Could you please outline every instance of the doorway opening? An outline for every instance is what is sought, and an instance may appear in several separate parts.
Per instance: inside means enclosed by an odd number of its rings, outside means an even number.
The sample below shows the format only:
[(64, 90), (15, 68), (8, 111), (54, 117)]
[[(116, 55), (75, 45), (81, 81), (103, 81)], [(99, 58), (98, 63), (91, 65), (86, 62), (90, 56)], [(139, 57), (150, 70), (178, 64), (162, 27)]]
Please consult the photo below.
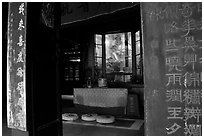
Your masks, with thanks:
[[(117, 118), (125, 118), (127, 120), (135, 119), (144, 121), (144, 92), (143, 69), (143, 56), (142, 39), (141, 22), (140, 5), (136, 4), (135, 6), (116, 11), (111, 13), (98, 16), (85, 20), (62, 25), (61, 37), (62, 35), (61, 47), (62, 55), (61, 53), (60, 70), (61, 74), (60, 81), (61, 86), (60, 86), (62, 98), (62, 113), (73, 113), (79, 115), (95, 113), (96, 114), (106, 114), (115, 116)], [(79, 89), (82, 91), (87, 88), (87, 81), (91, 79), (91, 87), (89, 90), (97, 89), (99, 86), (99, 79), (105, 78), (106, 82), (106, 89), (116, 90), (123, 89), (127, 90), (126, 104), (125, 108), (104, 109), (96, 107), (93, 108), (89, 106), (87, 107), (85, 99), (81, 94), (77, 95)], [(125, 134), (130, 135), (144, 135), (144, 123), (142, 129), (137, 131), (126, 131)], [(75, 135), (73, 130), (66, 125), (67, 129), (71, 129), (69, 132), (65, 132), (65, 128), (63, 128), (64, 135)], [(87, 130), (82, 134), (77, 135), (94, 135), (97, 133), (92, 131), (92, 133)], [(120, 132), (116, 129), (114, 133), (110, 133), (110, 135), (115, 135)], [(84, 125), (79, 126), (81, 122), (76, 122), (78, 129)], [(132, 125), (131, 122), (127, 122), (127, 126)], [(83, 101), (79, 101), (81, 95), (82, 97)], [(106, 100), (108, 105), (110, 100)], [(103, 133), (96, 135), (105, 135)], [(93, 130), (97, 130), (94, 126)], [(108, 98), (103, 97), (105, 99), (109, 99)], [(119, 93), (115, 95), (119, 95)]]

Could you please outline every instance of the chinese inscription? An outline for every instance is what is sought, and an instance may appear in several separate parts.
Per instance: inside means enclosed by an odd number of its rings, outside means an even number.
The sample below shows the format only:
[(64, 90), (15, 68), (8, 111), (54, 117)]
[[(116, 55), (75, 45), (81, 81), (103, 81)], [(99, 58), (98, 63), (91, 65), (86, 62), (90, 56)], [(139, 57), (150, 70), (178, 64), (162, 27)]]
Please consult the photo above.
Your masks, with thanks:
[(166, 111), (167, 117), (166, 135), (187, 135), (194, 136), (201, 135), (202, 121), (202, 66), (202, 23), (202, 3), (182, 2), (179, 3), (152, 3), (145, 7), (144, 11), (146, 15), (146, 22), (150, 24), (147, 25), (156, 24), (160, 32), (162, 36), (161, 42), (162, 40), (163, 47), (165, 70), (165, 96), (167, 104), (167, 108)]
[(7, 104), (7, 119), (8, 127), (18, 129), (24, 131), (28, 130), (27, 129), (26, 124), (26, 92), (25, 81), (26, 65), (25, 67), (26, 59), (25, 60), (26, 54), (25, 52), (26, 48), (26, 12), (27, 4), (25, 3), (9, 3), (8, 29), (8, 43), (7, 60), (8, 64), (7, 73), (7, 99), (8, 97)]

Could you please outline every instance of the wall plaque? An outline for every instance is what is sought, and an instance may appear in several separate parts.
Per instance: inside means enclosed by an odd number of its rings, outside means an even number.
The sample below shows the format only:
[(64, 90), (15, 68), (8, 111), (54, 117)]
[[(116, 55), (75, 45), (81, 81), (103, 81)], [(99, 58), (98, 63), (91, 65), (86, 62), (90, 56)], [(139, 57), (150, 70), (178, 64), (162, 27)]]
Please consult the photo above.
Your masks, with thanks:
[(7, 57), (7, 123), (9, 128), (13, 128), (18, 129), (24, 131), (26, 131), (27, 128), (26, 123), (26, 73), (26, 19), (27, 3), (9, 3), (8, 16), (8, 30)]

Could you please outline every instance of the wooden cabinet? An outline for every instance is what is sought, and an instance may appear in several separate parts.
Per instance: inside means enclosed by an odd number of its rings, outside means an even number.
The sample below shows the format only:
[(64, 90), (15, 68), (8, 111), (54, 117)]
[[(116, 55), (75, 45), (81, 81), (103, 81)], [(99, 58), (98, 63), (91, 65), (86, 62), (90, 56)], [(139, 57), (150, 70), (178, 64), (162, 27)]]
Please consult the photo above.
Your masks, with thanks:
[(61, 60), (61, 64), (60, 68), (61, 72), (60, 80), (61, 84), (61, 90), (62, 94), (73, 94), (73, 88), (76, 87), (82, 87), (82, 74), (83, 68), (82, 63), (82, 59), (80, 45), (81, 47), (80, 43), (76, 42), (72, 42), (71, 40), (65, 40), (63, 41), (62, 42), (62, 47)]

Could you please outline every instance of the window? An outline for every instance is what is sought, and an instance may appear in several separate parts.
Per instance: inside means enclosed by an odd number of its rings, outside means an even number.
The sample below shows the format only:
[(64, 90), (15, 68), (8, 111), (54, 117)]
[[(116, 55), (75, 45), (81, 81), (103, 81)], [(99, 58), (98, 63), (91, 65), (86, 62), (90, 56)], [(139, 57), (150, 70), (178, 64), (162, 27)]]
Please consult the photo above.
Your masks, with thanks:
[(141, 43), (140, 38), (140, 31), (136, 31), (138, 32), (125, 32), (109, 34), (96, 34), (95, 37), (95, 70), (94, 77), (97, 78), (102, 77), (106, 77), (109, 82), (117, 82), (115, 81), (124, 82), (139, 83), (143, 83), (142, 53)]
[(98, 76), (98, 77), (102, 77), (102, 35), (95, 35), (95, 77)]

